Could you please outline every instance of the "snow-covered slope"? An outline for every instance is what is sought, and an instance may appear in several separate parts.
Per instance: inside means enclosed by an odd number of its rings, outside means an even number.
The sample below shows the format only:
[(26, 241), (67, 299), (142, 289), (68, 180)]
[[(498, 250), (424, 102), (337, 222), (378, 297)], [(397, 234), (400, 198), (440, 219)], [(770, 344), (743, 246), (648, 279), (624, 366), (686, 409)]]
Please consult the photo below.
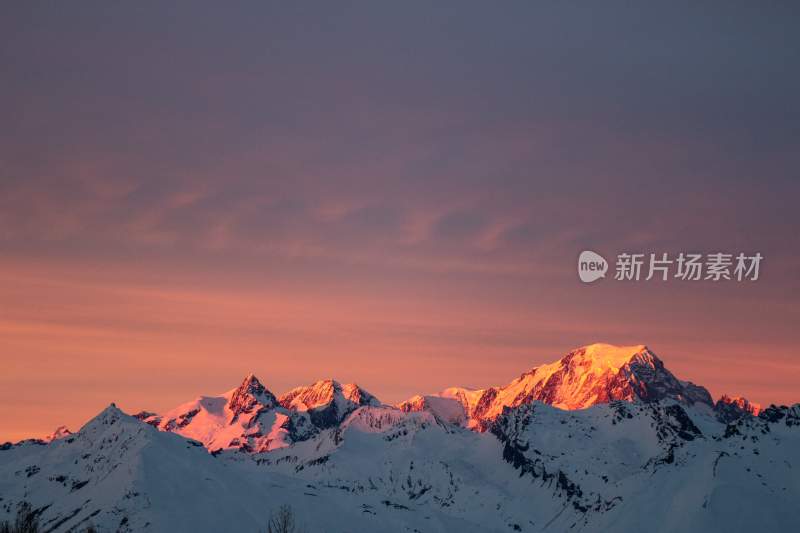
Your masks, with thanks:
[(746, 416), (725, 426), (708, 410), (666, 400), (650, 403), (617, 401), (583, 410), (565, 411), (538, 402), (504, 410), (487, 433), (475, 432), (446, 423), (428, 411), (406, 412), (387, 406), (364, 406), (351, 413), (343, 423), (288, 447), (255, 454), (232, 450), (210, 454), (197, 442), (157, 429), (110, 406), (77, 433), (48, 444), (25, 443), (0, 450), (0, 519), (11, 516), (20, 500), (32, 502), (46, 531), (69, 531), (91, 524), (103, 531), (258, 531), (278, 504), (291, 504), (307, 531), (469, 532), (500, 531), (792, 531), (797, 525), (796, 506), (800, 493), (800, 406), (766, 408), (758, 417)]
[(504, 444), (504, 457), (532, 478), (541, 481), (563, 475), (573, 492), (583, 499), (573, 502), (584, 510), (583, 527), (592, 531), (778, 531), (796, 530), (800, 522), (796, 514), (797, 503), (800, 499), (800, 477), (796, 472), (800, 459), (800, 405), (769, 408), (758, 417), (747, 416), (730, 425), (720, 424), (709, 411), (666, 400), (652, 403), (630, 403), (617, 401), (580, 411), (563, 411), (541, 404), (531, 404), (508, 410), (497, 419), (491, 430)]
[(124, 414), (112, 404), (88, 423), (77, 433), (45, 445), (24, 444), (0, 452), (0, 489), (2, 510), (12, 515), (18, 501), (28, 500), (39, 513), (43, 531), (63, 531), (92, 524), (106, 531), (225, 531), (228, 524), (236, 523), (255, 531), (262, 518), (257, 506), (256, 487), (217, 461), (198, 443), (156, 429)]
[(428, 395), (424, 396), (418, 395), (398, 404), (397, 408), (404, 412), (420, 412), (424, 411), (429, 412), (439, 419), (450, 424), (463, 425), (467, 422), (466, 410), (461, 402), (452, 398)]
[[(349, 529), (338, 523), (331, 524), (329, 531), (511, 532), (535, 516), (553, 518), (561, 514), (565, 502), (558, 487), (534, 485), (502, 457), (502, 443), (488, 434), (481, 434), (444, 423), (429, 412), (404, 412), (388, 406), (377, 407), (367, 406), (354, 411), (342, 424), (292, 447), (252, 457), (266, 476), (278, 473), (305, 481), (310, 498), (316, 498), (323, 489), (334, 489), (360, 506), (364, 515), (373, 519), (371, 527)], [(562, 529), (568, 525), (570, 517), (564, 514), (555, 527)]]
[[(259, 456), (236, 450), (211, 454), (199, 443), (170, 432), (160, 431), (111, 405), (89, 422), (77, 433), (49, 444), (30, 441), (0, 448), (0, 520), (12, 519), (19, 502), (29, 502), (39, 518), (43, 531), (82, 531), (90, 525), (103, 532), (257, 532), (264, 531), (270, 514), (282, 505), (291, 505), (306, 531), (376, 531), (389, 524), (389, 531), (405, 531), (405, 516), (373, 497), (375, 513), (365, 513), (363, 499), (337, 487), (309, 487), (309, 483), (300, 477), (267, 470), (252, 458)], [(418, 516), (414, 520), (422, 522), (428, 519)]]

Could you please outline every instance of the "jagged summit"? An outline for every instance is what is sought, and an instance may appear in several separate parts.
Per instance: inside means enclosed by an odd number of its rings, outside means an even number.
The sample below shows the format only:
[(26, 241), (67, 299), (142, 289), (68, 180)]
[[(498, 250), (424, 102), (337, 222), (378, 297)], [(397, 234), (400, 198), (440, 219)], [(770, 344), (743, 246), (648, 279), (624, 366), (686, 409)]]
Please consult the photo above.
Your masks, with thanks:
[(228, 449), (239, 449), (247, 451), (265, 451), (286, 446), (314, 432), (310, 423), (283, 409), (276, 398), (252, 372), (245, 377), (239, 386), (219, 396), (202, 396), (193, 401), (181, 405), (160, 416), (147, 412), (140, 413), (137, 418), (164, 431), (173, 432), (203, 443), (209, 450)]
[(56, 428), (52, 433), (46, 436), (43, 440), (46, 442), (52, 442), (52, 441), (70, 436), (73, 433), (65, 425), (61, 425)]
[(338, 402), (345, 400), (356, 405), (379, 405), (380, 403), (374, 396), (354, 383), (342, 384), (333, 379), (318, 380), (309, 386), (296, 387), (280, 397), (280, 404), (288, 408), (292, 407), (301, 410), (309, 410), (329, 405), (333, 402)]
[(744, 416), (758, 416), (763, 410), (759, 404), (750, 402), (749, 400), (743, 397), (731, 397), (723, 394), (713, 407), (719, 420), (725, 423), (730, 423)]
[(320, 430), (331, 427), (343, 421), (348, 414), (363, 405), (381, 405), (376, 398), (356, 384), (341, 384), (333, 379), (321, 380), (309, 386), (296, 388), (278, 399), (252, 372), (246, 376), (239, 386), (219, 396), (203, 396), (160, 415), (145, 410), (134, 417), (164, 431), (174, 432), (201, 442), (210, 450), (227, 449), (261, 452), (287, 446), (310, 437)]
[[(437, 395), (418, 395), (395, 405), (402, 412), (428, 412), (437, 420), (450, 424), (466, 426), (481, 431), (486, 431), (505, 409), (540, 402), (562, 409), (575, 410), (615, 401), (650, 402), (668, 399), (687, 405), (699, 404), (714, 409), (720, 419), (734, 419), (744, 413), (757, 414), (759, 408), (742, 399), (723, 398), (715, 406), (707, 390), (690, 382), (677, 379), (651, 349), (644, 344), (617, 346), (605, 343), (596, 343), (572, 350), (556, 361), (534, 367), (506, 385), (474, 390), (451, 386)], [(355, 383), (343, 384), (334, 379), (323, 379), (306, 386), (297, 387), (277, 397), (251, 372), (238, 386), (219, 396), (202, 396), (161, 415), (143, 411), (134, 417), (164, 431), (174, 432), (199, 441), (211, 450), (232, 448), (250, 451), (265, 451), (287, 446), (312, 437), (315, 433), (341, 424), (352, 413), (364, 406), (377, 407), (382, 405), (378, 399)]]
[(270, 393), (254, 373), (249, 373), (243, 380), (241, 383), (234, 391), (242, 393), (258, 394), (262, 394), (265, 392)]
[(228, 403), (228, 407), (235, 416), (244, 413), (250, 413), (255, 407), (269, 409), (275, 407), (278, 403), (277, 399), (258, 379), (252, 372), (243, 381), (240, 386), (232, 391)]
[(723, 394), (718, 401), (717, 404), (725, 404), (732, 405), (752, 415), (757, 416), (761, 412), (762, 408), (760, 404), (753, 402), (751, 402), (746, 398), (739, 396), (730, 397), (730, 396)]
[(317, 427), (324, 428), (330, 427), (340, 422), (350, 413), (361, 406), (368, 405), (376, 406), (380, 405), (380, 401), (371, 394), (354, 383), (342, 385), (338, 381), (331, 379), (318, 381), (308, 386), (294, 388), (280, 397), (279, 402), (284, 408), (308, 413), (312, 421)]

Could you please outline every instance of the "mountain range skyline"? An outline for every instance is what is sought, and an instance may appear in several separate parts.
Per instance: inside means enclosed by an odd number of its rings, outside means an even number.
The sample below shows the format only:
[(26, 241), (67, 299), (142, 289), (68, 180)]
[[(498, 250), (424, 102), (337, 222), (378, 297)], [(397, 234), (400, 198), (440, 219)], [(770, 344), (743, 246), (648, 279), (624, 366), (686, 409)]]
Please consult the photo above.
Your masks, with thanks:
[[(677, 379), (646, 345), (619, 346), (596, 343), (572, 350), (559, 360), (530, 369), (505, 386), (492, 386), (476, 389), (452, 386), (432, 394), (416, 394), (401, 401), (385, 403), (356, 383), (342, 384), (334, 378), (325, 378), (304, 386), (296, 386), (278, 396), (253, 373), (249, 373), (240, 385), (217, 396), (202, 395), (160, 414), (146, 409), (131, 409), (134, 416), (151, 425), (167, 431), (177, 431), (183, 435), (203, 442), (210, 450), (228, 448), (232, 438), (238, 441), (251, 421), (233, 431), (223, 430), (222, 440), (215, 433), (224, 425), (233, 424), (242, 413), (251, 413), (254, 407), (270, 409), (278, 407), (312, 413), (319, 406), (334, 403), (338, 404), (338, 414), (333, 414), (331, 424), (339, 423), (353, 410), (362, 405), (390, 406), (406, 412), (422, 410), (440, 411), (449, 422), (481, 431), (486, 430), (505, 407), (514, 407), (537, 400), (567, 410), (577, 410), (616, 400), (636, 400), (653, 401), (668, 397), (691, 404), (699, 403), (715, 409), (724, 417), (731, 412), (737, 415), (744, 411), (757, 416), (764, 406), (738, 394), (722, 393), (715, 399), (703, 385)], [(195, 431), (197, 413), (223, 413), (223, 406), (233, 413), (231, 420), (212, 420), (210, 425)], [(28, 435), (19, 440), (39, 438), (48, 441), (70, 434), (69, 426), (61, 423), (45, 435)], [(323, 429), (327, 425), (311, 422)], [(782, 402), (771, 402), (764, 405), (774, 405)]]
[[(358, 385), (322, 380), (275, 396), (252, 374), (222, 396), (202, 396), (161, 414), (142, 412), (129, 416), (112, 402), (74, 433), (60, 427), (49, 440), (30, 440), (0, 445), (0, 519), (28, 509), (47, 532), (66, 532), (91, 526), (123, 533), (138, 531), (257, 531), (277, 509), (287, 509), (303, 528), (313, 531), (469, 532), (574, 530), (579, 531), (786, 531), (797, 523), (796, 503), (800, 488), (793, 468), (799, 459), (800, 404), (759, 407), (742, 398), (713, 399), (704, 387), (678, 379), (648, 347), (593, 344), (571, 351), (559, 360), (525, 372), (507, 385), (478, 390), (450, 388), (435, 396), (416, 396), (396, 406), (386, 405)], [(674, 513), (676, 499), (681, 501), (682, 513)]]

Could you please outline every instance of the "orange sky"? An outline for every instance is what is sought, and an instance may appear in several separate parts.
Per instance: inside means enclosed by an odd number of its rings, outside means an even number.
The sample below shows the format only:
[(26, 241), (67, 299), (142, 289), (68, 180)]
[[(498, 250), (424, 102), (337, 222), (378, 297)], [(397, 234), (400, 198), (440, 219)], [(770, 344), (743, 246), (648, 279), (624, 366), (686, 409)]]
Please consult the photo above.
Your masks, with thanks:
[[(5, 10), (0, 22), (0, 412), (0, 441), (43, 435), (64, 423), (74, 430), (113, 400), (128, 411), (169, 409), (200, 394), (222, 393), (254, 371), (275, 394), (324, 377), (357, 382), (387, 403), (457, 385), (481, 387), (506, 383), (521, 373), (587, 343), (648, 344), (678, 377), (761, 403), (800, 401), (800, 212), (799, 71), (792, 66), (800, 49), (800, 34), (783, 7), (730, 6), (726, 17), (711, 16), (703, 6), (616, 10), (599, 6), (580, 13), (566, 3), (545, 6), (527, 3), (501, 10), (479, 5), (417, 7), (401, 4), (299, 6), (262, 4), (248, 14), (198, 3), (192, 7), (138, 5), (43, 7), (27, 3)], [(761, 252), (765, 257), (757, 283), (577, 281), (576, 256), (586, 248), (602, 253)]]
[[(39, 266), (21, 264), (5, 265), (0, 272), (0, 297), (7, 303), (0, 317), (0, 350), (9, 356), (0, 384), (0, 416), (3, 440), (44, 435), (62, 423), (75, 429), (112, 400), (130, 412), (167, 409), (201, 394), (218, 393), (233, 387), (252, 370), (276, 393), (326, 377), (357, 382), (387, 402), (396, 402), (417, 393), (431, 393), (453, 385), (481, 387), (505, 383), (537, 364), (554, 360), (575, 346), (601, 340), (620, 344), (647, 343), (679, 377), (706, 385), (713, 394), (745, 394), (757, 402), (793, 402), (800, 371), (794, 352), (784, 352), (779, 341), (753, 340), (750, 331), (730, 329), (730, 315), (717, 316), (729, 303), (721, 292), (684, 310), (657, 303), (663, 294), (640, 294), (641, 304), (629, 301), (630, 309), (616, 299), (615, 287), (573, 287), (569, 306), (559, 301), (565, 290), (523, 289), (517, 298), (477, 284), (466, 286), (446, 275), (419, 274), (420, 280), (285, 279), (232, 269), (227, 274), (188, 275), (181, 265), (136, 264)], [(754, 324), (782, 336), (788, 334), (780, 325)], [(519, 276), (517, 283), (536, 283), (535, 277)], [(567, 276), (572, 277), (571, 265), (564, 265)], [(700, 319), (702, 328), (691, 327)], [(646, 309), (655, 303), (663, 308)]]

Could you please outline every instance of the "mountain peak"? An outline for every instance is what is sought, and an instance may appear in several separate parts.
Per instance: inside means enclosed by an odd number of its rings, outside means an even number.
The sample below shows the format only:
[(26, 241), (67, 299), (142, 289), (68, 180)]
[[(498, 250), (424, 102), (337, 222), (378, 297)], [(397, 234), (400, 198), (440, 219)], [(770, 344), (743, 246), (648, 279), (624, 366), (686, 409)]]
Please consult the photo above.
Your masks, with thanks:
[(111, 402), (104, 410), (100, 412), (97, 416), (113, 417), (117, 417), (121, 415), (124, 415), (123, 411), (118, 408), (114, 402)]
[(721, 422), (728, 423), (732, 422), (746, 415), (758, 416), (762, 409), (760, 404), (754, 403), (743, 397), (731, 397), (723, 394), (714, 406), (714, 411), (717, 413), (717, 417)]
[(757, 403), (751, 402), (746, 398), (739, 396), (731, 397), (723, 394), (718, 401), (723, 403), (735, 405), (741, 409), (745, 410), (755, 416), (762, 410), (761, 405)]
[(280, 397), (280, 402), (284, 407), (302, 410), (309, 410), (328, 405), (333, 402), (338, 403), (345, 401), (351, 402), (356, 405), (378, 405), (379, 403), (375, 397), (354, 383), (343, 384), (333, 379), (324, 379), (315, 382), (308, 386), (297, 387), (289, 391)]
[(249, 412), (256, 406), (271, 408), (275, 407), (278, 403), (276, 398), (259, 380), (252, 372), (244, 379), (239, 387), (232, 392), (228, 404), (229, 409), (237, 416), (242, 413)]
[(260, 390), (264, 391), (265, 387), (255, 375), (254, 373), (249, 373), (244, 379), (241, 384), (239, 388), (246, 388), (250, 390)]
[(281, 396), (279, 402), (285, 408), (309, 413), (313, 423), (318, 427), (323, 428), (330, 427), (343, 420), (346, 415), (363, 405), (380, 405), (379, 401), (371, 394), (354, 383), (350, 383), (343, 385), (332, 379), (318, 380), (310, 385), (295, 388)]
[(561, 361), (580, 361), (584, 366), (596, 369), (607, 370), (618, 370), (628, 363), (635, 362), (653, 366), (657, 358), (646, 345), (619, 346), (603, 343), (595, 343), (574, 350), (565, 356)]
[(669, 398), (688, 404), (701, 403), (713, 406), (712, 398), (706, 389), (677, 379), (664, 365), (662, 361), (645, 345), (616, 346), (604, 343), (595, 343), (575, 349), (557, 361), (535, 367), (507, 385), (474, 391), (454, 388), (445, 390), (441, 395), (455, 399), (463, 405), (468, 414), (470, 426), (483, 430), (507, 407), (513, 407), (538, 401), (564, 409), (581, 409), (615, 400), (640, 401), (654, 401)]
[(691, 383), (678, 380), (665, 366), (661, 360), (645, 345), (617, 346), (601, 343), (597, 343), (574, 350), (555, 364), (563, 373), (557, 381), (563, 400), (552, 404), (570, 409), (581, 408), (618, 399), (627, 400), (657, 401), (667, 397), (689, 404), (702, 403), (713, 406), (713, 402), (707, 390)]
[[(78, 432), (83, 435), (96, 433), (106, 427), (114, 425), (123, 420), (135, 420), (117, 407), (115, 403), (111, 403), (93, 418), (88, 421)], [(137, 425), (140, 422), (136, 420)]]

